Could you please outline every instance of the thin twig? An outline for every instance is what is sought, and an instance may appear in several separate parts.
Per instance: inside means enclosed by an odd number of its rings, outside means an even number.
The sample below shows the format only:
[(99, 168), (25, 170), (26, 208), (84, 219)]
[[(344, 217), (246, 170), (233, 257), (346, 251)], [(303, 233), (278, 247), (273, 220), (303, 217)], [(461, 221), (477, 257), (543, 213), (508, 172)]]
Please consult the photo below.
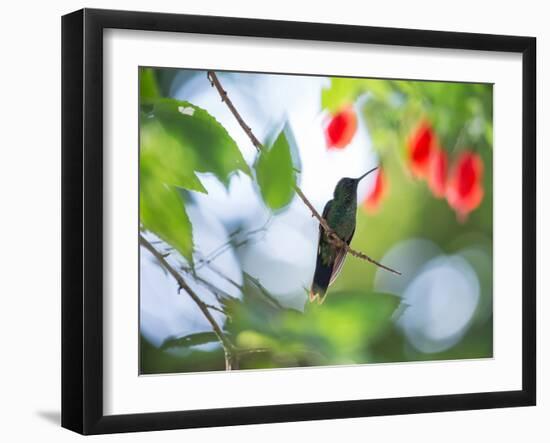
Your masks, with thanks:
[(213, 317), (209, 310), (209, 306), (203, 302), (199, 296), (189, 287), (183, 278), (167, 261), (163, 254), (156, 250), (156, 248), (144, 237), (140, 233), (139, 238), (140, 244), (144, 246), (172, 276), (176, 281), (181, 289), (185, 290), (185, 291), (200, 309), (204, 316), (211, 325), (224, 350), (226, 370), (238, 369), (237, 355), (235, 354), (233, 345), (225, 335)]
[(226, 312), (222, 309), (214, 305), (210, 304), (204, 303), (206, 307), (212, 310), (214, 310), (223, 314), (227, 316)]
[(271, 353), (272, 351), (271, 349), (267, 348), (252, 348), (254, 349), (249, 349), (239, 350), (238, 352), (240, 357), (241, 356), (253, 354), (260, 353)]
[[(294, 187), (297, 194), (303, 202), (309, 209), (325, 231), (329, 240), (335, 247), (344, 249), (353, 256), (367, 261), (381, 268), (400, 276), (400, 272), (382, 264), (363, 253), (353, 249), (344, 241), (331, 229), (326, 221), (318, 212), (310, 202), (296, 183)], [(255, 135), (252, 130), (245, 122), (222, 86), (215, 72), (208, 71), (207, 76), (212, 86), (215, 87), (222, 100), (227, 106), (258, 152), (261, 152), (264, 148), (260, 141)]]
[(243, 272), (243, 276), (255, 285), (262, 294), (269, 302), (272, 306), (278, 309), (284, 309), (284, 308), (277, 299), (272, 296), (269, 292), (261, 283), (259, 279), (252, 276), (246, 272)]
[(468, 125), (467, 121), (461, 128), (458, 135), (456, 140), (455, 143), (451, 149), (451, 153), (454, 153), (457, 149), (463, 142)]
[[(226, 292), (220, 289), (214, 285), (209, 281), (198, 274), (193, 275), (193, 277), (196, 282), (200, 284), (211, 292), (219, 303), (221, 304), (225, 301), (230, 300), (236, 298)], [(192, 274), (192, 269), (188, 267), (181, 266), (181, 270), (189, 274)], [(239, 285), (238, 289), (242, 289)], [(224, 277), (220, 275), (220, 277)]]
[(203, 267), (203, 266), (208, 265), (221, 255), (228, 251), (232, 247), (236, 249), (247, 244), (251, 241), (250, 237), (255, 235), (266, 231), (268, 226), (271, 221), (271, 215), (262, 226), (249, 231), (244, 233), (245, 238), (237, 243), (233, 243), (234, 241), (234, 237), (238, 236), (241, 232), (240, 229), (229, 235), (230, 240), (224, 243), (216, 248), (211, 252), (205, 256), (197, 260), (197, 264), (195, 266), (195, 271)]

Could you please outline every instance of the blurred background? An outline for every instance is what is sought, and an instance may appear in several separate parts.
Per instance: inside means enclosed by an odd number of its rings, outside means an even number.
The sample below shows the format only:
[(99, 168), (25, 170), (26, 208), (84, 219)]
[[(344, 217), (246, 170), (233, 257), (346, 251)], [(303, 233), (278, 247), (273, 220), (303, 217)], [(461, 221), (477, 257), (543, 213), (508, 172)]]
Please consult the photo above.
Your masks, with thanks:
[[(221, 83), (248, 126), (266, 147), (260, 155), (203, 71), (140, 68), (140, 232), (200, 298), (235, 349), (240, 369), (376, 363), (492, 357), (492, 85), (459, 83), (216, 72)], [(205, 315), (146, 247), (140, 249), (140, 365), (142, 374), (226, 370), (224, 350)], [(403, 273), (400, 277), (350, 255), (322, 305), (308, 303), (308, 294), (314, 270), (319, 230), (317, 221), (292, 189), (295, 182), (320, 213), (341, 177), (356, 177), (377, 165), (379, 170), (362, 181), (358, 193), (357, 226), (352, 247)]]

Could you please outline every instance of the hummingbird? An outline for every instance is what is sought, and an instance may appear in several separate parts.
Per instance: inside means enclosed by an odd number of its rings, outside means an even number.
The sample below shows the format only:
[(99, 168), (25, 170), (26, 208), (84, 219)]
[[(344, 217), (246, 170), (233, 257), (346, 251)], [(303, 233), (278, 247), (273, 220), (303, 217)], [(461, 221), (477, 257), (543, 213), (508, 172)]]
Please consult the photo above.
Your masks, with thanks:
[[(360, 181), (378, 168), (376, 167), (357, 178), (341, 178), (335, 187), (333, 198), (326, 203), (322, 214), (323, 218), (338, 237), (349, 245), (353, 237), (356, 226), (357, 194), (357, 188)], [(319, 237), (317, 253), (316, 266), (309, 296), (311, 303), (317, 299), (319, 304), (323, 303), (329, 285), (333, 283), (343, 266), (347, 252), (345, 248), (339, 247), (330, 242), (324, 229), (320, 224), (319, 229)]]

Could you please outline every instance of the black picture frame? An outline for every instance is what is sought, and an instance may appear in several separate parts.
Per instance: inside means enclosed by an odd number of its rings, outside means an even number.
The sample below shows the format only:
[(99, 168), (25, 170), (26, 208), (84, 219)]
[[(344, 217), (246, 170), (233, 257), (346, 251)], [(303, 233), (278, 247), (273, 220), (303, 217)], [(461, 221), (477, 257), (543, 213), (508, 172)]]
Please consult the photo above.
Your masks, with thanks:
[[(83, 434), (93, 434), (339, 418), (536, 405), (536, 110), (536, 38), (526, 37), (386, 28), (156, 13), (84, 9), (63, 16), (62, 21), (62, 426)], [(103, 412), (103, 297), (103, 110), (103, 31), (108, 28), (307, 40), (508, 52), (521, 54), (523, 69), (522, 126), (523, 239), (522, 324), (522, 390), (492, 392), (298, 404), (291, 404), (107, 416)]]

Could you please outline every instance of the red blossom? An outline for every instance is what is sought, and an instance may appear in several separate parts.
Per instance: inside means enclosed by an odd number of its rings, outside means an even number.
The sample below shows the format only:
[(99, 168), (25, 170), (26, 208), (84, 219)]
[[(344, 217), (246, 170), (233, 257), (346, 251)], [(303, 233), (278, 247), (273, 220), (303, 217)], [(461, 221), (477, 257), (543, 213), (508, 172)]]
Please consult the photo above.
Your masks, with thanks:
[(429, 166), (428, 181), (428, 185), (434, 196), (441, 198), (445, 197), (446, 192), (446, 188), (448, 165), (448, 159), (446, 151), (438, 147), (432, 154)]
[(389, 191), (389, 184), (385, 173), (381, 166), (376, 172), (375, 184), (372, 190), (363, 202), (363, 206), (366, 211), (370, 213), (374, 213), (378, 211), (380, 204), (382, 200)]
[(340, 112), (330, 117), (324, 129), (325, 135), (326, 145), (328, 149), (343, 149), (349, 144), (356, 132), (357, 128), (357, 117), (352, 105), (347, 105)]
[(421, 178), (425, 178), (428, 176), (430, 163), (432, 155), (436, 146), (436, 137), (429, 123), (425, 121), (423, 121), (414, 129), (409, 138), (407, 146), (408, 150), (407, 152), (410, 168), (415, 176)]
[(483, 175), (483, 162), (480, 156), (476, 153), (469, 151), (464, 151), (460, 155), (451, 173), (447, 187), (447, 200), (450, 206), (456, 211), (458, 219), (463, 223), (467, 218), (468, 214), (479, 206), (483, 198), (484, 192), (482, 183)]

